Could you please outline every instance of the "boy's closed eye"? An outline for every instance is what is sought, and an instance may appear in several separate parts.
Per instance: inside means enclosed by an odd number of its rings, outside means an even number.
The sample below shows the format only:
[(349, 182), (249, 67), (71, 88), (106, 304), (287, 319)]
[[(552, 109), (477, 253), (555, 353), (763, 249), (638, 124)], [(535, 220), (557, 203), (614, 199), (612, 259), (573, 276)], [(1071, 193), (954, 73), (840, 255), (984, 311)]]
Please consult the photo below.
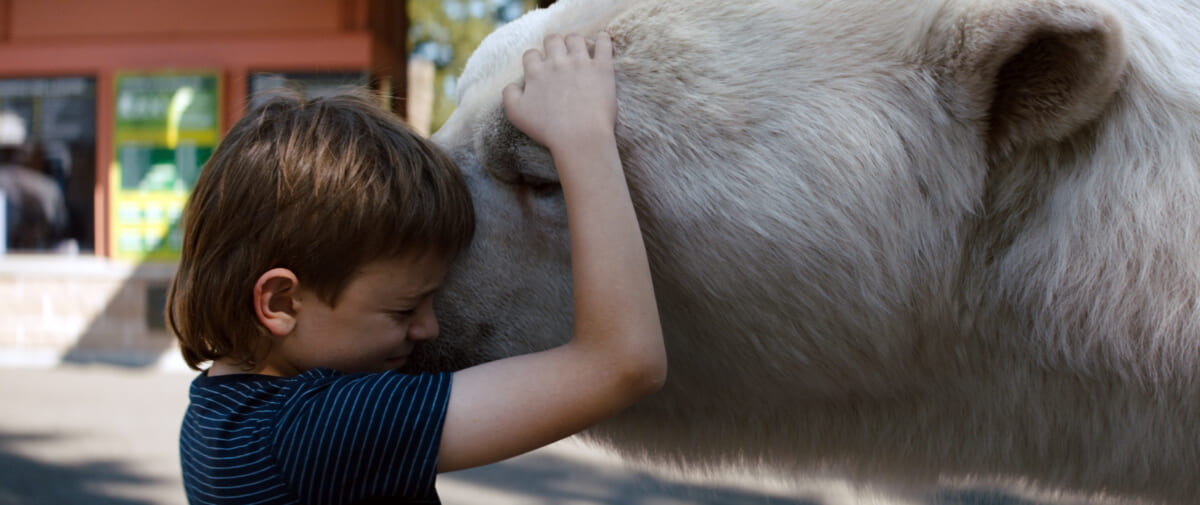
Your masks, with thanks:
[(387, 312), (395, 319), (400, 320), (404, 320), (409, 318), (416, 314), (416, 308), (410, 309), (391, 310)]

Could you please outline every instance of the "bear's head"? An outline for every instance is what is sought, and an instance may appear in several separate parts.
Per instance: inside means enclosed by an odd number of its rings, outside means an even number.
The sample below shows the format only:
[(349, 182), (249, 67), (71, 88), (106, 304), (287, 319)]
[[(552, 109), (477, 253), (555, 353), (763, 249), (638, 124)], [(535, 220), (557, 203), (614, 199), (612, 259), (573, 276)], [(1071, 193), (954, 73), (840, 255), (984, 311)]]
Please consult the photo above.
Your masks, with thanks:
[(1120, 28), (1108, 11), (1084, 1), (927, 2), (877, 1), (564, 0), (505, 25), (488, 37), (470, 59), (460, 81), (458, 110), (433, 137), (462, 167), (474, 197), (479, 222), (473, 244), (457, 260), (437, 302), (443, 335), (413, 359), (421, 369), (453, 368), (561, 344), (570, 334), (572, 304), (566, 214), (551, 156), (506, 121), (500, 89), (521, 78), (521, 55), (552, 32), (611, 33), (615, 44), (619, 147), (650, 258), (673, 370), (666, 390), (714, 391), (716, 405), (768, 383), (799, 397), (890, 391), (919, 383), (931, 364), (954, 352), (962, 311), (961, 277), (992, 180), (997, 162), (1038, 144), (1060, 142), (1098, 117), (1113, 96), (1127, 64)]

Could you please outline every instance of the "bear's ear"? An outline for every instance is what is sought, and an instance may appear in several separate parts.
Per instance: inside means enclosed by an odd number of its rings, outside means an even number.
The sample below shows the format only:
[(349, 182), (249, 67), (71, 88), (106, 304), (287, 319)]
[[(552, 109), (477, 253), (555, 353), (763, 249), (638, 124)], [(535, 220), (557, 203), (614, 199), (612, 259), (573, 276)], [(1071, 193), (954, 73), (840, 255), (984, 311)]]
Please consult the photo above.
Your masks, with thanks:
[(989, 140), (994, 148), (1002, 149), (1043, 140), (1059, 140), (1097, 117), (1112, 98), (1126, 69), (1126, 48), (1120, 24), (1110, 12), (1088, 2), (1075, 0), (1003, 0), (974, 3), (957, 23), (959, 32), (950, 63), (952, 78), (965, 88), (976, 111), (984, 116)]

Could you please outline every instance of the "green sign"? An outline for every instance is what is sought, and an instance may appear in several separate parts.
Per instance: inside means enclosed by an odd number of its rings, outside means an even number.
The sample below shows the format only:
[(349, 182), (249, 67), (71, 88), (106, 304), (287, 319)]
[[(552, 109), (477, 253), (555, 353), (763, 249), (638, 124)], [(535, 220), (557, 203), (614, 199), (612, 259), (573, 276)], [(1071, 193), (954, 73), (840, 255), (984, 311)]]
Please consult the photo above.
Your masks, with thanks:
[(183, 207), (203, 165), (212, 154), (220, 135), (221, 76), (216, 72), (177, 72), (133, 73), (117, 73), (115, 85), (114, 161), (111, 174), (112, 206), (112, 234), (117, 258), (139, 261), (148, 259), (173, 260), (178, 258), (182, 244), (180, 222)]

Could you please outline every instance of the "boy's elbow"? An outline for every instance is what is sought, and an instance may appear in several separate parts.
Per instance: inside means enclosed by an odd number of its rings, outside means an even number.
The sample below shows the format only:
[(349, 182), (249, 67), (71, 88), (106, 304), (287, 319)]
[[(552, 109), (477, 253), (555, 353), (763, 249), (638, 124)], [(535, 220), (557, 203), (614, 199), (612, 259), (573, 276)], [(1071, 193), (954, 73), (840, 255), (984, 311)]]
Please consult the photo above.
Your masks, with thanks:
[(668, 366), (665, 352), (647, 352), (629, 360), (624, 368), (621, 381), (623, 390), (627, 392), (631, 397), (640, 398), (657, 392), (664, 386), (667, 379)]
[(660, 332), (632, 332), (637, 338), (621, 338), (620, 334), (608, 333), (608, 338), (587, 339), (576, 335), (567, 346), (578, 351), (578, 364), (589, 363), (587, 368), (597, 373), (591, 380), (592, 384), (619, 401), (631, 403), (660, 390), (666, 383), (668, 371), (668, 361)]
[(657, 392), (663, 388), (667, 379), (667, 365), (665, 359), (658, 365), (645, 371), (639, 382), (639, 391), (643, 397)]

